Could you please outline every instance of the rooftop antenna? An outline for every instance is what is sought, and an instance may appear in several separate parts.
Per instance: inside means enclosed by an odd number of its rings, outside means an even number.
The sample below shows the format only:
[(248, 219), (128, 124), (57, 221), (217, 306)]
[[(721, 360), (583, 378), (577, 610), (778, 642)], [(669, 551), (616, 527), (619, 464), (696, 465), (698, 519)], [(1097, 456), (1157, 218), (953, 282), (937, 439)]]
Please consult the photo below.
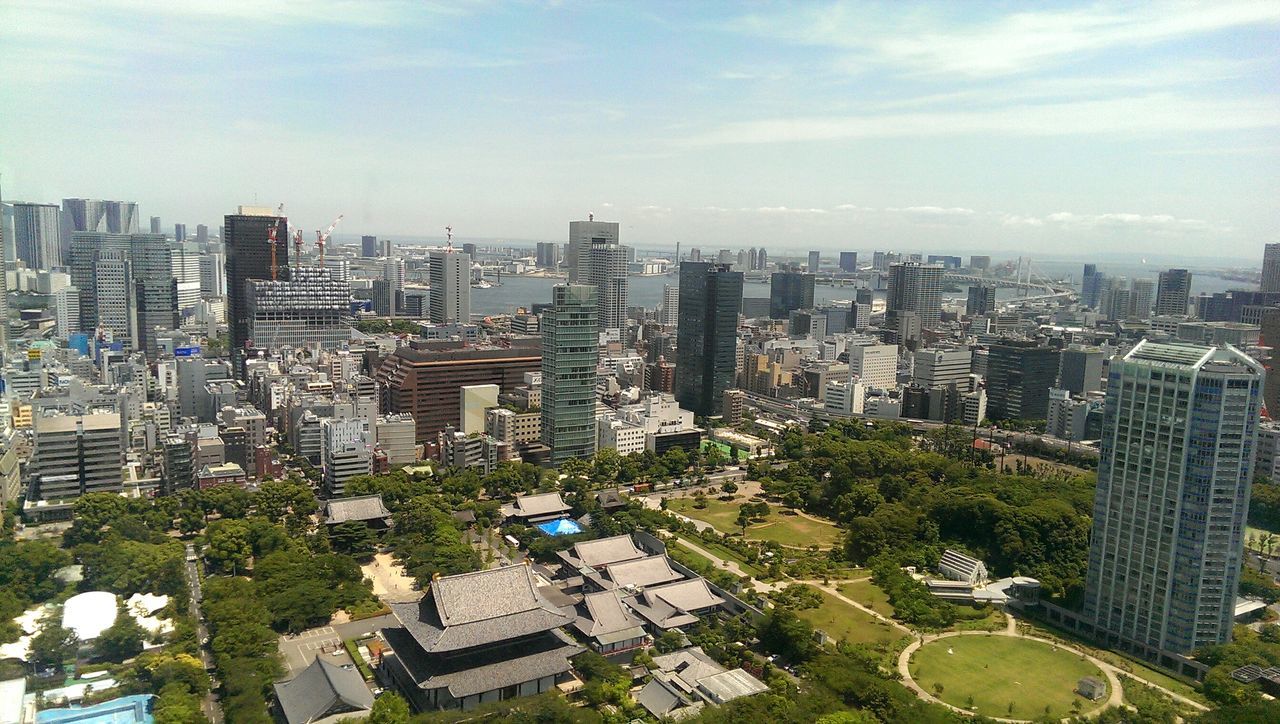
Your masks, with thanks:
[(446, 250), (451, 251), (453, 250), (452, 241), (452, 228), (450, 224), (445, 227), (447, 235), (447, 241)]
[(593, 221), (594, 219), (594, 214), (593, 212), (589, 212), (588, 217), (588, 221)]

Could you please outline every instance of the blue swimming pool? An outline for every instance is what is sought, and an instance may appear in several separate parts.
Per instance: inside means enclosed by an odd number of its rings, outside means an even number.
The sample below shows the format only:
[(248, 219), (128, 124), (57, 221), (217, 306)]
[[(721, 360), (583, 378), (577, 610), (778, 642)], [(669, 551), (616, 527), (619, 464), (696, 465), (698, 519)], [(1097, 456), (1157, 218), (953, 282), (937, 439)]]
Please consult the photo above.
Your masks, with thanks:
[(566, 518), (545, 522), (535, 526), (544, 533), (551, 536), (558, 536), (578, 534), (583, 532), (583, 528), (575, 521), (571, 519)]

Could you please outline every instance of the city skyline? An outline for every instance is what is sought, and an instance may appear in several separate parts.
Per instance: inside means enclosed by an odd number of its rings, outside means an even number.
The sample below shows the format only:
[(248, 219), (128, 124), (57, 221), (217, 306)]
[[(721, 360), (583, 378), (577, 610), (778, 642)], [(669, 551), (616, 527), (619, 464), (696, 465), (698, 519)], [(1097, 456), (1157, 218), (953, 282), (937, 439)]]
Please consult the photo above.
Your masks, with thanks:
[[(1066, 248), (1084, 255), (1123, 247), (1128, 253), (1251, 258), (1275, 235), (1279, 106), (1272, 82), (1280, 63), (1269, 50), (1280, 16), (1275, 4), (1114, 6), (1064, 5), (1017, 12), (992, 8), (847, 4), (688, 8), (681, 6), (295, 3), (280, 10), (243, 2), (160, 4), (115, 0), (86, 7), (71, 3), (10, 3), (0, 10), (0, 71), (13, 81), (0, 90), (0, 137), (16, 140), (0, 159), (6, 198), (56, 204), (63, 197), (126, 198), (167, 222), (208, 223), (240, 203), (280, 204), (298, 228), (321, 228), (342, 212), (347, 234), (414, 235), (453, 224), (471, 238), (560, 239), (566, 217), (618, 220), (630, 245), (839, 250), (893, 248), (1039, 254)], [(101, 162), (86, 161), (84, 147), (101, 148)], [(278, 172), (262, 173), (265, 157), (278, 158)]]

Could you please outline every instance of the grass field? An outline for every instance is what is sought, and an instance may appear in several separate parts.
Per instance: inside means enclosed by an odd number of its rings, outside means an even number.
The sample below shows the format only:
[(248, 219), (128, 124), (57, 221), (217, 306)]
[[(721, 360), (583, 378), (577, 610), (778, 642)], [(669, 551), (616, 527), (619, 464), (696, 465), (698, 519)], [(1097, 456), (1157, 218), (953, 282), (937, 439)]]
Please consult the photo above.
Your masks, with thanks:
[[(765, 574), (764, 569), (749, 562), (735, 551), (723, 545), (716, 543), (709, 543), (697, 538), (687, 537), (680, 538), (722, 559), (735, 562), (746, 573), (754, 577), (759, 578)], [(683, 550), (704, 560), (709, 560), (687, 548), (680, 546)]]
[(886, 617), (893, 617), (894, 609), (888, 600), (887, 594), (868, 579), (840, 585), (838, 589), (843, 595), (868, 607)]
[(1260, 543), (1263, 538), (1269, 533), (1275, 535), (1276, 545), (1271, 549), (1271, 553), (1280, 553), (1280, 534), (1276, 534), (1274, 532), (1251, 526), (1246, 526), (1245, 541), (1246, 548), (1260, 552), (1264, 552)]
[[(749, 540), (774, 541), (785, 546), (804, 548), (814, 545), (828, 549), (840, 539), (840, 530), (833, 524), (823, 521), (806, 518), (771, 505), (771, 512), (764, 520), (748, 527), (745, 537)], [(696, 509), (692, 498), (672, 498), (667, 505), (669, 510), (710, 524), (721, 532), (728, 533), (738, 532), (737, 518), (739, 509), (744, 500), (726, 502), (709, 498), (705, 509)]]
[(825, 592), (810, 586), (820, 593), (823, 602), (818, 608), (799, 611), (798, 615), (818, 629), (822, 630), (835, 639), (843, 639), (853, 643), (864, 643), (873, 645), (890, 644), (905, 636), (901, 631), (845, 603)]
[[(1010, 637), (978, 635), (951, 637), (926, 644), (913, 655), (910, 668), (913, 677), (921, 687), (950, 704), (990, 716), (1029, 719), (1048, 716), (1057, 719), (1072, 715), (1072, 704), (1078, 701), (1083, 713), (1099, 706), (1074, 693), (1078, 680), (1085, 676), (1103, 677), (1102, 673), (1092, 664), (1065, 650), (1038, 642)], [(938, 695), (937, 684), (943, 685)]]

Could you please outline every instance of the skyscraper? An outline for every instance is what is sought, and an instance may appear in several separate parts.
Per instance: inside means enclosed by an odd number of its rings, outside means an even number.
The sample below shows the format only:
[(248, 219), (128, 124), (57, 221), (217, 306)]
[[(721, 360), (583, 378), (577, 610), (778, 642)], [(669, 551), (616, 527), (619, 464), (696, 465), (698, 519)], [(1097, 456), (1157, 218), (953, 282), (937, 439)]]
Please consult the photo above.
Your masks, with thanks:
[(742, 304), (743, 272), (730, 270), (730, 266), (705, 262), (682, 262), (680, 267), (676, 362), (674, 394), (681, 407), (703, 416), (721, 415), (724, 391), (733, 386), (737, 365), (737, 327)]
[(971, 316), (988, 314), (995, 310), (996, 296), (996, 286), (989, 284), (974, 284), (967, 289), (966, 315)]
[(246, 354), (244, 346), (249, 339), (249, 279), (268, 280), (272, 279), (271, 264), (272, 257), (269, 239), (270, 228), (276, 227), (278, 240), (276, 252), (277, 274), (278, 279), (287, 279), (289, 271), (289, 245), (283, 242), (289, 238), (287, 218), (274, 216), (270, 209), (240, 206), (238, 214), (224, 216), (225, 276), (227, 295), (227, 315), (231, 339), (230, 349), (234, 374), (239, 378), (243, 373), (243, 364)]
[(813, 274), (789, 271), (785, 272), (775, 272), (771, 275), (770, 292), (770, 319), (788, 319), (792, 311), (800, 309), (811, 309), (814, 305), (814, 292), (815, 278)]
[(615, 222), (597, 222), (592, 215), (587, 221), (571, 221), (569, 227), (569, 238), (565, 249), (566, 255), (564, 261), (567, 267), (569, 284), (587, 283), (586, 258), (592, 243), (598, 241), (608, 244), (619, 244), (619, 224)]
[(807, 270), (810, 273), (816, 273), (819, 271), (820, 263), (820, 251), (808, 251)]
[(174, 240), (180, 242), (185, 241), (187, 237), (187, 233), (186, 224), (180, 223), (176, 223), (174, 227)]
[(596, 373), (599, 357), (599, 338), (597, 313), (597, 288), (590, 285), (558, 285), (553, 288), (552, 306), (541, 314), (542, 349), (542, 440), (551, 450), (551, 462), (557, 465), (569, 459), (590, 457), (596, 450), (595, 412), (596, 396)]
[(150, 233), (154, 234), (158, 234), (162, 233), (161, 217), (157, 216), (150, 216)]
[(203, 249), (203, 245), (207, 244), (209, 240), (208, 235), (208, 227), (204, 224), (198, 224), (196, 228), (196, 241)]
[(842, 272), (853, 273), (857, 271), (857, 252), (840, 252), (839, 259), (839, 267)]
[(362, 235), (361, 240), (361, 256), (367, 258), (377, 257), (378, 248), (377, 237), (372, 235)]
[(679, 319), (678, 314), (680, 290), (679, 286), (667, 285), (664, 284), (663, 291), (663, 297), (660, 312), (658, 316), (659, 324), (665, 327), (677, 326)]
[(1149, 279), (1133, 279), (1131, 283), (1130, 302), (1130, 318), (1146, 320), (1150, 318), (1155, 298), (1155, 283)]
[(1064, 389), (1075, 395), (1083, 395), (1101, 390), (1103, 365), (1106, 356), (1102, 348), (1072, 344), (1061, 351), (1058, 382), (1057, 387)]
[(1167, 652), (1184, 654), (1203, 646), (1222, 643), (1230, 639), (1252, 479), (1264, 370), (1258, 363), (1233, 348), (1158, 344), (1143, 340), (1125, 357), (1112, 363), (1106, 398), (1083, 612), (1101, 638), (1154, 659)]
[(61, 210), (56, 204), (13, 203), (14, 221), (14, 243), (17, 257), (27, 268), (35, 270), (50, 270), (63, 264), (61, 233)]
[(140, 232), (137, 203), (130, 202), (77, 198), (64, 198), (62, 202), (62, 259), (67, 259), (72, 233), (77, 231), (100, 232), (120, 234), (131, 234)]
[(767, 270), (768, 266), (768, 255), (765, 248), (761, 247), (758, 252), (757, 261), (757, 270)]
[(624, 329), (627, 323), (629, 280), (627, 268), (628, 247), (602, 240), (593, 240), (588, 248), (585, 274), (583, 278), (581, 250), (579, 250), (579, 280), (597, 287), (598, 297), (598, 323), (600, 329)]
[(132, 269), (137, 318), (136, 341), (137, 349), (149, 352), (154, 348), (156, 330), (173, 330), (179, 327), (177, 284), (173, 271), (173, 248), (163, 234), (135, 234), (130, 237), (130, 258)]
[[(4, 204), (0, 203), (0, 364), (8, 358), (7, 351), (9, 317), (7, 272), (10, 260), (6, 259), (9, 242), (5, 240), (5, 225), (3, 215)], [(0, 189), (0, 202), (3, 198), (2, 189)]]
[(1170, 269), (1159, 274), (1157, 294), (1154, 313), (1158, 315), (1168, 315), (1185, 316), (1188, 312), (1192, 275), (1187, 269)]
[(1264, 252), (1260, 291), (1265, 292), (1280, 292), (1280, 243), (1267, 243), (1264, 248)]
[[(401, 313), (404, 303), (404, 295), (406, 275), (406, 269), (404, 259), (390, 257), (383, 260), (383, 279), (387, 284), (386, 315), (391, 316)], [(469, 283), (468, 285), (467, 313), (469, 319)]]
[(1046, 420), (1048, 408), (1048, 390), (1054, 386), (1059, 371), (1059, 350), (1040, 346), (1034, 342), (1026, 341), (1005, 340), (990, 346), (987, 365), (988, 416), (994, 420)]
[[(99, 258), (113, 252), (118, 260), (127, 260), (130, 252), (130, 236), (122, 234), (111, 234), (100, 232), (73, 232), (68, 255), (68, 263), (72, 285), (79, 289), (79, 329), (73, 331), (93, 331), (99, 324), (99, 279), (100, 273)], [(112, 308), (105, 315), (117, 321), (129, 318), (127, 309), (120, 305), (132, 305), (132, 295), (124, 296), (126, 287), (112, 287), (109, 282), (102, 287), (108, 291), (104, 304)], [(119, 330), (132, 338), (134, 326), (127, 324)], [(111, 274), (121, 274), (124, 270), (112, 265)]]
[(1099, 276), (1096, 264), (1085, 264), (1083, 268), (1081, 290), (1081, 303), (1085, 306), (1091, 308), (1097, 308), (1099, 299)]
[(561, 257), (561, 245), (554, 242), (538, 242), (536, 248), (536, 265), (540, 268), (554, 270), (559, 268)]
[(921, 328), (927, 330), (936, 329), (940, 321), (944, 268), (939, 265), (928, 265), (917, 262), (898, 262), (890, 265), (885, 320), (886, 327), (894, 333), (894, 341), (903, 342), (906, 336), (905, 329), (900, 329), (900, 319), (907, 311), (917, 316)]
[[(429, 314), (430, 321), (437, 324), (458, 323), (470, 323), (470, 274), (471, 258), (465, 253), (449, 248), (433, 249), (428, 252)], [(393, 290), (391, 304), (395, 303)]]

